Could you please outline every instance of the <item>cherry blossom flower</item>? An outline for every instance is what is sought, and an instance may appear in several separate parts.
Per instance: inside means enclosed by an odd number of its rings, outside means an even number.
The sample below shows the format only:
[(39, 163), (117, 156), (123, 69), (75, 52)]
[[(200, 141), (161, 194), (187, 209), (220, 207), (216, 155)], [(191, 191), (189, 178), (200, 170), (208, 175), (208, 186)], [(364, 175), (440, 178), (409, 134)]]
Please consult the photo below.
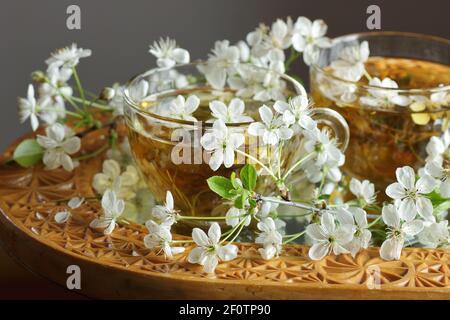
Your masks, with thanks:
[(260, 208), (257, 213), (257, 217), (261, 220), (263, 221), (268, 218), (272, 218), (274, 222), (277, 230), (281, 233), (283, 233), (286, 225), (286, 222), (281, 219), (277, 218), (277, 209), (279, 205), (279, 204), (267, 201), (263, 201)]
[(162, 223), (167, 225), (171, 225), (175, 223), (177, 220), (178, 212), (174, 208), (174, 202), (172, 193), (168, 190), (166, 193), (166, 200), (164, 204), (165, 205), (158, 205), (153, 208), (152, 213), (153, 217)]
[[(119, 116), (124, 114), (123, 113), (125, 102), (124, 98), (125, 90), (125, 86), (123, 86), (118, 83), (114, 83), (111, 89), (113, 95), (108, 102), (108, 106), (113, 107), (113, 117)], [(150, 86), (149, 82), (143, 79), (127, 87), (129, 97), (133, 100), (139, 103), (146, 98), (149, 93), (151, 93)]]
[(306, 234), (312, 239), (314, 243), (309, 251), (309, 257), (313, 260), (321, 260), (332, 251), (336, 255), (350, 252), (344, 247), (353, 239), (354, 229), (353, 225), (347, 224), (341, 224), (337, 226), (334, 216), (329, 212), (323, 212), (320, 220), (320, 224), (314, 223), (307, 226), (306, 230)]
[(91, 50), (87, 49), (78, 48), (74, 42), (71, 46), (65, 47), (58, 50), (51, 54), (51, 57), (46, 60), (47, 64), (52, 67), (57, 67), (72, 68), (76, 66), (81, 58), (88, 57), (92, 54)]
[(270, 30), (268, 26), (262, 23), (260, 23), (258, 27), (253, 31), (247, 34), (246, 39), (247, 43), (251, 46), (254, 47), (261, 43), (263, 39), (263, 38), (269, 31)]
[(74, 154), (80, 150), (81, 144), (80, 138), (75, 136), (75, 134), (72, 129), (61, 124), (56, 123), (46, 128), (46, 136), (40, 135), (37, 136), (37, 141), (45, 150), (43, 158), (43, 162), (48, 170), (52, 170), (62, 166), (67, 171), (72, 171), (76, 164), (71, 158), (70, 155)]
[(239, 97), (246, 98), (252, 98), (260, 92), (266, 91), (263, 85), (266, 73), (264, 69), (256, 68), (251, 65), (242, 64), (236, 68), (237, 72), (236, 74), (232, 75), (228, 78), (228, 83), (232, 89), (236, 90), (235, 95)]
[(436, 179), (437, 179), (439, 186), (439, 190), (442, 197), (446, 198), (450, 198), (450, 169), (444, 167), (440, 159), (435, 159), (437, 160), (427, 161), (425, 165), (425, 173)]
[(102, 165), (102, 172), (98, 173), (94, 175), (92, 184), (94, 189), (101, 195), (108, 189), (116, 189), (117, 194), (121, 199), (128, 200), (133, 199), (135, 196), (136, 186), (138, 185), (140, 178), (137, 169), (132, 165), (128, 165), (124, 171), (122, 172), (120, 165), (118, 162), (112, 159), (106, 159)]
[(262, 90), (256, 92), (253, 98), (259, 101), (268, 101), (285, 100), (286, 82), (280, 76), (285, 73), (285, 67), (283, 62), (275, 60), (269, 59), (267, 61), (259, 62), (258, 61), (257, 66), (262, 67), (266, 69), (262, 86), (263, 86)]
[(210, 102), (209, 107), (212, 112), (211, 115), (216, 118), (222, 120), (226, 123), (231, 123), (250, 122), (254, 119), (250, 117), (245, 114), (245, 104), (241, 99), (235, 98), (230, 101), (227, 107), (223, 102), (216, 100)]
[(125, 202), (117, 197), (117, 194), (113, 190), (107, 189), (103, 195), (101, 203), (103, 211), (103, 215), (95, 219), (90, 223), (90, 227), (94, 229), (104, 229), (104, 234), (106, 235), (111, 234), (116, 226), (117, 221), (123, 213), (125, 205)]
[(190, 62), (190, 56), (188, 51), (184, 49), (178, 47), (176, 41), (167, 37), (166, 39), (160, 38), (160, 41), (154, 41), (153, 45), (150, 46), (149, 52), (157, 58), (157, 65), (162, 68), (170, 68), (177, 64), (185, 64)]
[(54, 124), (58, 118), (65, 118), (65, 106), (64, 97), (71, 97), (73, 93), (72, 88), (63, 81), (69, 76), (63, 75), (60, 68), (50, 67), (47, 72), (48, 82), (42, 83), (38, 90), (40, 98), (39, 101), (42, 110), (41, 117), (47, 124)]
[(369, 46), (367, 41), (364, 41), (359, 44), (357, 44), (343, 48), (340, 52), (337, 60), (333, 61), (330, 65), (334, 75), (345, 80), (357, 82), (364, 74), (365, 70), (365, 63), (368, 59), (370, 54)]
[(197, 109), (200, 103), (200, 99), (195, 95), (191, 95), (186, 98), (179, 94), (176, 98), (171, 100), (168, 106), (168, 116), (173, 118), (178, 119), (189, 121), (197, 121), (197, 119), (192, 115)]
[(407, 165), (401, 168), (397, 168), (396, 172), (397, 182), (390, 184), (386, 189), (386, 194), (395, 200), (396, 204), (400, 207), (400, 212), (409, 212), (415, 215), (418, 214), (426, 220), (434, 221), (433, 212), (433, 206), (431, 200), (425, 196), (432, 192), (436, 185), (436, 183), (434, 179), (428, 175), (424, 175), (416, 181), (415, 173), (413, 169)]
[(220, 245), (221, 231), (219, 223), (213, 222), (209, 228), (208, 235), (202, 230), (198, 228), (194, 228), (192, 232), (192, 238), (198, 247), (194, 248), (189, 254), (187, 259), (189, 263), (199, 264), (202, 265), (206, 273), (213, 273), (219, 261), (227, 261), (235, 259), (237, 257), (238, 247), (232, 244), (228, 244), (224, 246)]
[(251, 215), (246, 215), (247, 213), (248, 212), (244, 209), (239, 209), (235, 207), (232, 207), (227, 211), (226, 216), (226, 224), (232, 227), (233, 227), (239, 224), (244, 218), (245, 222), (243, 222), (244, 226), (248, 226), (250, 224), (251, 220)]
[(315, 129), (309, 130), (304, 131), (305, 140), (304, 147), (307, 153), (316, 153), (314, 160), (315, 165), (322, 166), (329, 162), (332, 164), (337, 164), (343, 161), (343, 154), (336, 145), (336, 140), (329, 137), (329, 131), (325, 128), (320, 129), (316, 127)]
[(164, 224), (158, 224), (152, 220), (148, 220), (145, 224), (149, 232), (143, 239), (145, 247), (152, 249), (157, 248), (161, 248), (166, 256), (170, 258), (177, 254), (184, 252), (185, 248), (183, 247), (171, 247), (172, 235), (170, 229), (170, 225)]
[(31, 123), (32, 131), (36, 131), (39, 125), (38, 114), (38, 107), (35, 96), (33, 84), (29, 84), (27, 94), (27, 98), (18, 98), (18, 105), (20, 121), (22, 123), (26, 121), (29, 117)]
[(292, 38), (291, 33), (290, 27), (287, 23), (280, 19), (277, 19), (272, 25), (270, 32), (261, 34), (261, 39), (258, 41), (253, 41), (256, 43), (253, 47), (252, 53), (255, 57), (259, 58), (268, 55), (274, 57), (281, 62), (284, 62), (285, 59), (284, 50), (290, 47)]
[(213, 88), (218, 89), (222, 89), (226, 82), (227, 75), (232, 75), (236, 73), (236, 68), (240, 62), (240, 58), (241, 54), (240, 49), (236, 46), (230, 46), (228, 39), (221, 41), (216, 41), (215, 46), (210, 55), (208, 61), (207, 65), (200, 65), (199, 68), (204, 74), (209, 84), (211, 84)]
[(261, 255), (263, 259), (268, 260), (272, 259), (273, 257), (278, 256), (282, 249), (282, 236), (277, 229), (277, 227), (273, 219), (268, 217), (258, 223), (257, 226), (261, 232), (255, 240), (255, 243), (262, 244), (264, 248), (259, 248), (258, 250)]
[(235, 157), (235, 151), (243, 144), (245, 139), (243, 134), (234, 132), (227, 128), (223, 120), (219, 119), (214, 121), (211, 132), (207, 132), (201, 137), (200, 142), (205, 150), (212, 152), (212, 156), (210, 157), (209, 164), (210, 168), (215, 171), (219, 168), (222, 162), (227, 169), (233, 165)]
[(292, 39), (292, 44), (294, 49), (299, 52), (303, 52), (303, 56), (305, 64), (310, 65), (315, 61), (318, 53), (318, 48), (326, 48), (331, 45), (331, 41), (328, 37), (324, 37), (327, 31), (327, 26), (323, 20), (318, 20), (312, 21), (305, 17), (299, 17), (296, 22), (294, 26), (293, 34)]
[(345, 156), (341, 153), (338, 159), (329, 159), (326, 163), (318, 164), (314, 159), (306, 162), (303, 166), (306, 175), (308, 180), (313, 183), (317, 183), (323, 180), (323, 179), (328, 180), (332, 182), (339, 182), (342, 177), (342, 173), (339, 167), (343, 165), (345, 161)]
[(361, 249), (366, 249), (369, 245), (370, 240), (372, 235), (368, 228), (367, 213), (363, 209), (356, 207), (351, 207), (347, 208), (339, 208), (336, 212), (336, 218), (341, 225), (349, 225), (353, 226), (354, 232), (352, 241), (343, 246), (348, 249), (354, 258)]
[(262, 122), (255, 122), (251, 124), (248, 129), (248, 133), (254, 136), (258, 136), (262, 137), (264, 144), (273, 145), (277, 145), (280, 141), (289, 139), (293, 136), (293, 131), (289, 128), (286, 125), (281, 117), (274, 117), (273, 113), (271, 109), (265, 105), (259, 108), (259, 112)]
[(418, 239), (420, 243), (424, 245), (428, 248), (448, 247), (450, 243), (450, 237), (448, 225), (448, 220), (444, 220), (440, 222), (424, 223), (424, 228), (418, 235)]
[(285, 123), (289, 126), (295, 124), (299, 126), (304, 129), (311, 130), (315, 128), (316, 124), (314, 120), (310, 117), (311, 112), (309, 104), (308, 98), (304, 96), (296, 96), (287, 103), (283, 101), (279, 100), (274, 103), (274, 109), (281, 114), (283, 114), (283, 119)]
[[(389, 78), (385, 78), (381, 81), (379, 78), (375, 77), (369, 81), (369, 86), (377, 87), (379, 88), (374, 88), (368, 89), (369, 96), (364, 96), (360, 98), (360, 102), (371, 107), (390, 108), (396, 105), (401, 106), (408, 106), (410, 103), (410, 99), (405, 96), (399, 95), (396, 89), (399, 88), (397, 83)], [(388, 88), (385, 90), (380, 88)]]
[(367, 180), (360, 181), (356, 178), (352, 178), (350, 182), (349, 188), (352, 194), (356, 196), (359, 201), (362, 202), (362, 206), (370, 205), (370, 204), (374, 203), (376, 199), (375, 190), (374, 184)]
[(426, 147), (427, 156), (426, 161), (433, 160), (435, 160), (442, 161), (444, 156), (448, 155), (450, 143), (450, 131), (446, 130), (441, 137), (437, 137), (435, 136), (431, 137)]
[(382, 212), (382, 217), (384, 222), (388, 227), (387, 238), (383, 243), (380, 249), (380, 255), (383, 260), (399, 260), (406, 237), (413, 237), (423, 230), (423, 222), (415, 218), (417, 213), (408, 210), (406, 207), (400, 207), (396, 205), (390, 204), (383, 207)]

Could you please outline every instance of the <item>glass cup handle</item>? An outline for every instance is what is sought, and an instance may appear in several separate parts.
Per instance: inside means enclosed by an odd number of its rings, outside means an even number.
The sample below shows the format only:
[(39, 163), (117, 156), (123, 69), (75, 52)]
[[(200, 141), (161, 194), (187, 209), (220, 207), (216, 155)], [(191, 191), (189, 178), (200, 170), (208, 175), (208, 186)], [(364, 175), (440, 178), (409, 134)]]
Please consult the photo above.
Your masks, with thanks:
[(337, 140), (338, 146), (342, 152), (345, 152), (349, 142), (350, 134), (349, 128), (347, 123), (345, 119), (337, 112), (331, 109), (327, 108), (312, 108), (312, 117), (316, 122), (332, 129)]

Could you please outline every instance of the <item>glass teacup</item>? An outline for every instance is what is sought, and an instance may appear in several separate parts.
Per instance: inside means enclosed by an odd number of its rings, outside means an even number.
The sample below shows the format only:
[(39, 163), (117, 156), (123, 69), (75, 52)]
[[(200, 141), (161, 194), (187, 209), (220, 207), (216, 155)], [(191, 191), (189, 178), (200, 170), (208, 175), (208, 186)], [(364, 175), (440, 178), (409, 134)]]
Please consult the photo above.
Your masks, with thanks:
[[(396, 32), (372, 32), (345, 36), (334, 39), (331, 47), (321, 50), (317, 63), (310, 68), (310, 80), (311, 92), (315, 105), (319, 107), (329, 107), (339, 112), (348, 122), (351, 134), (344, 170), (348, 175), (362, 179), (368, 179), (374, 182), (378, 188), (383, 189), (395, 180), (395, 168), (408, 165), (416, 169), (424, 165), (425, 149), (430, 136), (438, 136), (448, 129), (448, 121), (450, 102), (450, 41), (436, 37), (416, 34)], [(384, 78), (389, 77), (398, 83), (399, 89), (389, 89), (368, 85), (368, 81), (364, 77), (358, 82), (347, 81), (332, 74), (329, 65), (337, 59), (342, 49), (355, 45), (367, 40), (370, 48), (370, 58), (365, 64), (366, 69), (372, 77)], [(393, 101), (374, 105), (366, 97), (376, 97)], [(407, 101), (406, 105), (397, 105), (395, 101)]]
[[(130, 81), (125, 92), (125, 115), (131, 149), (136, 162), (147, 183), (150, 190), (158, 201), (164, 202), (167, 190), (172, 192), (176, 206), (183, 215), (198, 216), (213, 216), (224, 215), (230, 206), (210, 190), (206, 181), (210, 176), (218, 175), (229, 177), (232, 172), (238, 173), (248, 159), (241, 154), (237, 154), (233, 164), (228, 169), (221, 165), (216, 172), (211, 169), (208, 160), (210, 155), (203, 150), (199, 142), (203, 134), (212, 130), (211, 112), (209, 106), (212, 101), (220, 101), (227, 105), (234, 99), (240, 99), (245, 105), (245, 115), (254, 119), (243, 122), (227, 123), (228, 129), (244, 135), (246, 139), (241, 149), (263, 163), (268, 163), (270, 157), (264, 148), (247, 133), (248, 126), (254, 121), (259, 121), (258, 108), (264, 104), (271, 107), (273, 100), (258, 101), (251, 97), (243, 97), (242, 93), (227, 86), (220, 90), (214, 89), (209, 85), (201, 71), (204, 61), (183, 65), (178, 65), (169, 69), (153, 69), (137, 76)], [(345, 150), (348, 140), (348, 127), (344, 119), (336, 112), (330, 109), (313, 109), (312, 118), (323, 126), (329, 127), (339, 143), (341, 149)], [(193, 114), (182, 119), (168, 116), (166, 110), (171, 103), (181, 95), (186, 103), (195, 95), (201, 103)], [(287, 142), (283, 149), (283, 155), (279, 170), (283, 172), (292, 164), (302, 157), (302, 137), (298, 134)], [(284, 84), (285, 98), (306, 94), (304, 88), (295, 80), (285, 75), (279, 75)], [(260, 191), (267, 195), (276, 191), (275, 183), (268, 177), (263, 177), (259, 184)], [(303, 179), (294, 173), (287, 185), (297, 184)], [(266, 73), (270, 71), (246, 64), (245, 68), (253, 68), (259, 72)], [(257, 164), (257, 169), (262, 170)]]

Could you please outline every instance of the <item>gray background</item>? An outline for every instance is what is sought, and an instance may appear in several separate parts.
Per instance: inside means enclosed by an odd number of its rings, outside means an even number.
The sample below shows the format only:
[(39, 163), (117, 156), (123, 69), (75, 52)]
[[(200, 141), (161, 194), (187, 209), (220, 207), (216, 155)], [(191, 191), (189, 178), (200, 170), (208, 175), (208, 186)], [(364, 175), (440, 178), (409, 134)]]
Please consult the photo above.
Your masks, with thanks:
[[(30, 72), (37, 69), (45, 69), (44, 61), (53, 49), (77, 42), (81, 47), (93, 49), (93, 56), (81, 62), (80, 71), (83, 85), (96, 93), (104, 86), (117, 81), (123, 82), (133, 75), (154, 65), (154, 59), (148, 52), (148, 44), (162, 36), (175, 37), (182, 47), (189, 50), (193, 59), (205, 57), (215, 40), (228, 39), (234, 42), (242, 38), (260, 22), (270, 23), (279, 17), (304, 15), (312, 19), (323, 18), (329, 26), (329, 36), (334, 36), (366, 30), (366, 7), (371, 4), (380, 5), (382, 14), (382, 30), (410, 31), (437, 35), (449, 38), (448, 0), (407, 1), (321, 0), (279, 0), (275, 1), (253, 0), (153, 0), (116, 1), (95, 0), (27, 0), (0, 0), (0, 64), (1, 69), (0, 86), (1, 115), (0, 120), (0, 149), (5, 148), (12, 140), (30, 129), (29, 123), (19, 125), (16, 104), (17, 96), (25, 96)], [(66, 8), (71, 4), (80, 5), (82, 13), (82, 29), (69, 31), (66, 27)], [(307, 76), (306, 69), (298, 65), (297, 70), (305, 80)]]

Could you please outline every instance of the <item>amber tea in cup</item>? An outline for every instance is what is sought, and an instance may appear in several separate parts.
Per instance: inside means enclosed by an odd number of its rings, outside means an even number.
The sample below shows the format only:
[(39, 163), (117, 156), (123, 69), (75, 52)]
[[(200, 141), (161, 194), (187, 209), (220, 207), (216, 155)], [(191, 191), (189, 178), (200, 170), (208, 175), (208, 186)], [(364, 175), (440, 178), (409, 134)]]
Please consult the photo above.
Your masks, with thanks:
[[(219, 90), (210, 87), (198, 67), (203, 62), (177, 66), (170, 69), (153, 69), (132, 79), (125, 94), (126, 105), (125, 115), (131, 149), (138, 167), (145, 178), (149, 188), (159, 202), (164, 202), (166, 191), (171, 190), (177, 207), (183, 215), (198, 216), (211, 216), (224, 215), (230, 206), (208, 188), (206, 179), (215, 175), (230, 177), (232, 172), (238, 172), (245, 164), (246, 158), (236, 155), (235, 163), (228, 169), (221, 165), (217, 171), (213, 171), (208, 164), (208, 155), (201, 147), (199, 140), (202, 135), (212, 129), (212, 119), (209, 103), (214, 100), (222, 101), (227, 106), (232, 99), (239, 98), (245, 103), (245, 114), (256, 121), (260, 121), (258, 109), (264, 104), (270, 107), (275, 101), (258, 101), (251, 98), (236, 97), (236, 92), (227, 87)], [(343, 118), (333, 110), (316, 108), (311, 116), (321, 123), (331, 128), (344, 150), (348, 137), (348, 128)], [(185, 100), (194, 95), (200, 100), (200, 104), (192, 115), (196, 120), (189, 119), (177, 119), (166, 116), (164, 111), (173, 100), (182, 95)], [(243, 149), (265, 164), (268, 160), (267, 153), (246, 133), (251, 121), (241, 123), (227, 123), (228, 129), (242, 134), (246, 137)], [(302, 136), (298, 135), (289, 140), (284, 147), (280, 171), (284, 171), (302, 157), (301, 147)], [(303, 87), (288, 76), (280, 75), (286, 86), (286, 98), (306, 93)], [(275, 183), (268, 177), (262, 177), (259, 184), (260, 191), (267, 195), (275, 191)], [(144, 94), (139, 88), (143, 82), (148, 84), (141, 87), (149, 91)], [(258, 68), (249, 64), (248, 68)]]
[[(417, 169), (424, 165), (425, 148), (431, 136), (440, 136), (443, 131), (448, 129), (448, 113), (450, 105), (450, 42), (445, 39), (421, 35), (391, 32), (375, 32), (345, 36), (334, 40), (332, 47), (322, 51), (317, 64), (312, 66), (310, 70), (311, 93), (316, 106), (329, 107), (339, 112), (348, 122), (350, 129), (350, 140), (346, 155), (344, 170), (349, 176), (371, 180), (378, 188), (383, 189), (395, 180), (395, 168), (407, 165)], [(388, 89), (392, 95), (407, 97), (410, 103), (402, 106), (393, 104), (385, 107), (375, 107), (364, 103), (364, 97), (387, 89), (368, 85), (367, 77), (362, 77), (359, 82), (352, 82), (341, 79), (331, 74), (329, 66), (338, 56), (341, 49), (363, 41), (368, 41), (371, 57), (365, 62), (365, 67), (370, 76), (382, 79), (388, 77), (398, 83), (399, 89)]]

